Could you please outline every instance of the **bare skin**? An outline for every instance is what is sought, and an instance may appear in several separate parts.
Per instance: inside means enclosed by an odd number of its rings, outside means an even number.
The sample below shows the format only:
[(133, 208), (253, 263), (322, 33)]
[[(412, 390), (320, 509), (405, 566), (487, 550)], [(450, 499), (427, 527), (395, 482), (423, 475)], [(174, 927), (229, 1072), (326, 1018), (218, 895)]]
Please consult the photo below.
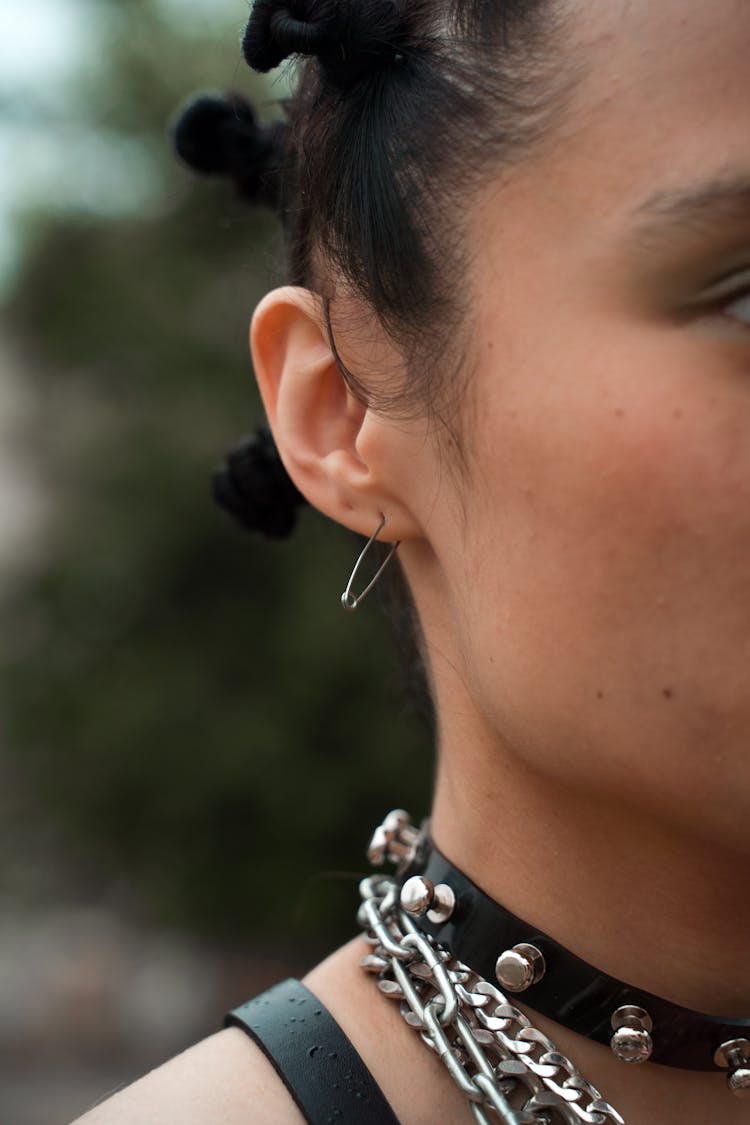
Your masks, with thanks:
[[(748, 1015), (750, 723), (750, 190), (727, 192), (677, 216), (667, 205), (706, 182), (750, 180), (750, 9), (745, 0), (633, 0), (614, 4), (574, 3), (573, 37), (587, 65), (566, 123), (538, 152), (474, 202), (470, 226), (474, 307), (471, 402), (466, 404), (467, 473), (446, 471), (446, 452), (424, 419), (386, 419), (351, 398), (331, 355), (318, 301), (302, 290), (278, 290), (263, 301), (253, 323), (253, 353), (261, 389), (285, 464), (311, 502), (332, 518), (368, 536), (386, 513), (385, 540), (402, 539), (400, 554), (422, 620), (436, 693), (440, 738), (433, 834), (441, 849), (492, 895), (604, 970), (684, 1005), (725, 1016)], [(182, 1121), (302, 1121), (265, 1062), (236, 1032), (207, 1041), (88, 1116), (86, 1122), (169, 1121), (177, 1103)], [(472, 1120), (446, 1076), (358, 967), (358, 942), (315, 969), (307, 980), (356, 1043), (405, 1125)], [(536, 1019), (632, 1125), (748, 1125), (750, 1104), (731, 1099), (717, 1075), (618, 1065), (607, 1050)], [(338, 335), (345, 360), (357, 372), (397, 371), (399, 358), (386, 340), (347, 336), (344, 317)]]

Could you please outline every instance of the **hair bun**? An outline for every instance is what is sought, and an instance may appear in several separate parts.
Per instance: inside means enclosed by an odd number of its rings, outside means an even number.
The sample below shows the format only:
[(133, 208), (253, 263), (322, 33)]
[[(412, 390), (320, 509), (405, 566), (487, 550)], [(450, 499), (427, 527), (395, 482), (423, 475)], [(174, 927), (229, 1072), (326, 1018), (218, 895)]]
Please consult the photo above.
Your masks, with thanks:
[(319, 57), (326, 77), (336, 85), (350, 86), (367, 74), (397, 61), (408, 44), (409, 30), (400, 6), (393, 0), (361, 0), (357, 3), (343, 3), (338, 0), (256, 0), (243, 39), (243, 54), (250, 67), (261, 72), (269, 71), (294, 54)]
[(201, 96), (185, 108), (174, 129), (174, 143), (177, 154), (187, 165), (201, 174), (231, 177), (244, 197), (278, 207), (280, 202), (281, 172), (284, 156), (286, 126), (282, 123), (261, 127), (250, 104), (238, 94), (230, 94), (225, 97)]
[(337, 32), (339, 21), (337, 4), (332, 0), (256, 0), (243, 39), (243, 54), (249, 66), (257, 71), (264, 72), (271, 70), (293, 54), (316, 55), (325, 49)]
[(218, 504), (236, 518), (247, 530), (258, 531), (272, 539), (286, 539), (295, 528), (298, 509), (307, 503), (286, 472), (267, 426), (262, 426), (254, 436), (245, 439), (229, 453), (226, 462), (214, 471), (212, 482), (214, 498)]

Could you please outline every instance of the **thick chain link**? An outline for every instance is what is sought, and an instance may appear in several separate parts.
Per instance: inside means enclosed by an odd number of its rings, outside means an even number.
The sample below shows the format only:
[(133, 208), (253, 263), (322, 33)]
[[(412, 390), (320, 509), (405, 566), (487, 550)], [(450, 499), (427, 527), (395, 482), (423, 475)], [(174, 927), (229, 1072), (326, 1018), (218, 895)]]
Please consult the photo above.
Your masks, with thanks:
[[(452, 956), (449, 951), (418, 930), (411, 918), (400, 907), (398, 881), (376, 874), (361, 881), (358, 921), (372, 950), (362, 961), (363, 969), (377, 975), (382, 993), (400, 1002), (401, 1015), (439, 1057), (466, 1098), (477, 1125), (491, 1125), (499, 1119), (505, 1125), (626, 1125), (622, 1117), (579, 1072), (572, 1062), (510, 1002), (502, 992)], [(388, 855), (403, 868), (406, 856), (414, 846), (416, 832), (409, 824), (407, 834), (408, 847), (388, 848)], [(404, 843), (404, 831), (396, 833)]]

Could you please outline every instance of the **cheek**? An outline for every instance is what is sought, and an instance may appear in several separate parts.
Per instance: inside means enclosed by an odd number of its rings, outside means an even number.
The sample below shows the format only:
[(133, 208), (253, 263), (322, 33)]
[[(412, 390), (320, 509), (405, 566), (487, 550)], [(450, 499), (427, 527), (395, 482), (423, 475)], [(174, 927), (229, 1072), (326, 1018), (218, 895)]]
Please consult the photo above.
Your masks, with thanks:
[[(750, 525), (750, 346), (745, 343), (744, 370), (721, 364), (722, 350), (714, 341), (674, 330), (639, 334), (636, 346), (625, 334), (620, 342), (610, 333), (607, 355), (579, 354), (570, 343), (565, 362), (537, 352), (537, 362), (493, 385), (485, 398), (479, 448), (482, 463), (478, 492), (470, 524), (480, 566), (514, 574), (522, 588), (536, 575), (546, 588), (571, 590), (576, 612), (601, 603), (630, 613), (651, 594), (660, 593), (686, 610), (725, 605), (734, 594), (745, 593), (733, 612), (750, 611), (747, 595)], [(569, 613), (571, 599), (557, 599), (547, 612)]]
[(592, 747), (599, 778), (609, 762), (618, 784), (633, 773), (634, 715), (643, 756), (636, 773), (639, 787), (694, 755), (696, 767), (684, 784), (710, 784), (714, 775), (704, 775), (706, 737), (738, 740), (750, 721), (747, 662), (750, 651), (750, 375), (717, 369), (717, 342), (695, 340), (687, 334), (640, 334), (637, 347), (625, 338), (618, 349), (610, 332), (607, 357), (578, 353), (570, 341), (565, 362), (536, 353), (536, 364), (493, 384), (485, 398), (479, 451), (484, 467), (471, 513), (465, 551), (468, 579), (473, 688), (483, 694), (487, 711), (522, 751), (546, 767), (549, 746), (561, 770), (585, 773), (592, 763), (581, 747)]

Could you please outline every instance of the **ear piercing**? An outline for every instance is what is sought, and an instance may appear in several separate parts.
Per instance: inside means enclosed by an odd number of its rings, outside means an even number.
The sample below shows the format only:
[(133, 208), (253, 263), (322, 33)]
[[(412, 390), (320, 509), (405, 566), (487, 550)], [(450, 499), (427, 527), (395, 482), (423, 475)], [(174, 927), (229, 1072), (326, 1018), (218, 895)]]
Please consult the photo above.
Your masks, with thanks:
[(386, 516), (382, 515), (378, 527), (368, 541), (356, 562), (344, 592), (341, 598), (342, 607), (348, 611), (355, 611), (377, 583), (400, 545), (399, 541), (393, 543), (385, 559), (365, 589), (358, 595), (352, 594), (352, 588), (357, 575), (370, 551), (386, 523)]

